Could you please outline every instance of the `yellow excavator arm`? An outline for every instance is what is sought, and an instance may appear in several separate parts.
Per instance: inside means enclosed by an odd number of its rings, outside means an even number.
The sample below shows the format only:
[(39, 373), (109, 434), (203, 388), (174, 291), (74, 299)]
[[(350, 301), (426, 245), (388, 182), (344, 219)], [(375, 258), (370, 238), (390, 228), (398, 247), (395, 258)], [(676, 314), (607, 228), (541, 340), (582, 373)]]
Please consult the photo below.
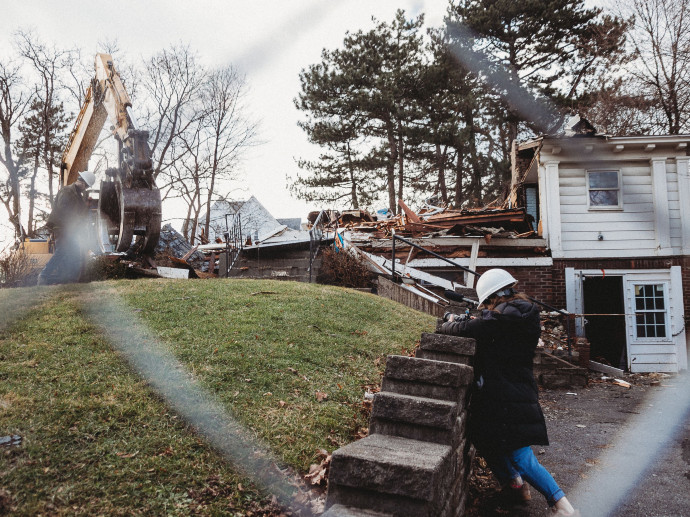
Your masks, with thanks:
[(67, 185), (76, 181), (80, 172), (87, 170), (88, 164), (106, 120), (110, 120), (118, 146), (118, 167), (105, 170), (106, 178), (100, 185), (98, 211), (99, 231), (101, 247), (104, 251), (128, 251), (134, 244), (143, 254), (152, 254), (159, 238), (161, 218), (161, 206), (160, 193), (155, 184), (153, 173), (151, 152), (148, 143), (148, 132), (139, 130), (131, 111), (132, 104), (129, 96), (109, 54), (97, 54), (95, 58), (95, 74), (63, 154), (61, 168), (61, 184)]

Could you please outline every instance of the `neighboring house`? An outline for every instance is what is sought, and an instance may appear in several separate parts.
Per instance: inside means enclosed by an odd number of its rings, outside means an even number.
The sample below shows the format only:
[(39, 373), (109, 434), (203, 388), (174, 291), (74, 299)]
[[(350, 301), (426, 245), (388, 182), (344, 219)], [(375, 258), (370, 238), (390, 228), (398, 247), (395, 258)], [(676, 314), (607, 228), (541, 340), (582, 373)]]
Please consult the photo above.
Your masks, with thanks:
[[(208, 254), (213, 261), (214, 269), (222, 277), (229, 275), (235, 277), (292, 279), (304, 281), (310, 279), (310, 268), (315, 267), (310, 252), (310, 232), (301, 229), (301, 219), (293, 218), (277, 221), (253, 195), (247, 201), (218, 201), (212, 205), (209, 229), (209, 244), (199, 246), (199, 250)], [(242, 250), (236, 258), (231, 257), (229, 263), (225, 255), (226, 247), (224, 234), (236, 218), (240, 220), (243, 238)], [(196, 230), (196, 238), (201, 237), (205, 219), (205, 213), (201, 218)]]
[[(224, 239), (224, 233), (233, 223), (233, 218), (237, 215), (241, 220), (242, 232), (246, 240), (254, 243), (263, 241), (284, 231), (288, 226), (277, 221), (255, 197), (251, 196), (247, 201), (216, 201), (211, 208), (208, 240), (212, 243), (218, 238)], [(203, 228), (205, 224), (206, 214), (200, 216), (195, 235), (197, 240), (201, 237)]]
[(511, 269), (518, 279), (531, 283), (537, 280), (540, 287), (534, 294), (554, 305), (585, 316), (576, 318), (577, 332), (590, 340), (592, 359), (602, 358), (611, 364), (635, 372), (673, 372), (687, 368), (686, 324), (685, 307), (690, 305), (690, 187), (688, 147), (690, 135), (615, 137), (599, 135), (582, 119), (566, 136), (544, 136), (516, 145), (513, 153), (512, 206), (524, 206), (534, 218), (553, 260), (553, 265)]

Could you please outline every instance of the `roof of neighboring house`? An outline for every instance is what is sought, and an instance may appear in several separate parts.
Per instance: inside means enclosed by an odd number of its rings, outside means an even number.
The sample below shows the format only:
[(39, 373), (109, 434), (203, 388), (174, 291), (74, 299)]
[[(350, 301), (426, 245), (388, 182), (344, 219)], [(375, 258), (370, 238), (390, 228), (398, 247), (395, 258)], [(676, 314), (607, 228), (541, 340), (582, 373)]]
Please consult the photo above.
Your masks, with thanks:
[[(212, 241), (223, 237), (223, 233), (232, 225), (235, 216), (239, 216), (243, 235), (250, 236), (252, 240), (263, 240), (283, 230), (287, 226), (277, 221), (255, 197), (251, 196), (247, 201), (234, 201), (220, 200), (215, 202), (211, 208), (208, 240)], [(196, 235), (199, 236), (206, 219), (206, 212), (199, 217)]]

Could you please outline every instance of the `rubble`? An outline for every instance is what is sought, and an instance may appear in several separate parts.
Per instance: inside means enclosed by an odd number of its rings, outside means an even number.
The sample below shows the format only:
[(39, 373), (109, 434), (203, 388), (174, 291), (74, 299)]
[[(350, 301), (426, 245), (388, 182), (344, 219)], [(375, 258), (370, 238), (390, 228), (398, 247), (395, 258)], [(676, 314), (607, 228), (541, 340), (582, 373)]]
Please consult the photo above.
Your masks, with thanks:
[[(431, 211), (423, 209), (416, 213), (400, 200), (401, 213), (381, 220), (374, 217), (365, 210), (327, 211), (327, 220), (324, 225), (328, 228), (361, 232), (369, 234), (374, 238), (388, 238), (394, 233), (414, 238), (423, 234), (439, 236), (445, 235), (454, 236), (481, 236), (490, 239), (494, 237), (523, 238), (534, 236), (535, 232), (524, 208), (508, 208), (453, 209), (436, 207)], [(313, 224), (319, 212), (311, 212), (308, 217), (309, 224)]]
[(155, 250), (157, 265), (165, 266), (173, 264), (164, 264), (165, 258), (178, 258), (190, 263), (197, 269), (202, 269), (206, 258), (204, 254), (195, 248), (178, 232), (169, 224), (167, 224), (161, 228), (160, 234), (159, 243)]

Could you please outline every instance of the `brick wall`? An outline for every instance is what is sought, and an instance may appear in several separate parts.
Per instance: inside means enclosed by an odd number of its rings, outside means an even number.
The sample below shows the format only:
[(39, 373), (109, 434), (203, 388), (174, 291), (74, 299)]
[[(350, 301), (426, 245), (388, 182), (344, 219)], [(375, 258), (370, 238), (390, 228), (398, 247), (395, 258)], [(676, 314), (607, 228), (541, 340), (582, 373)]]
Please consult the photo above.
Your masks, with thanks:
[[(523, 291), (529, 295), (558, 308), (566, 308), (565, 268), (584, 269), (629, 270), (668, 269), (672, 266), (681, 266), (681, 273), (683, 281), (683, 299), (686, 312), (690, 310), (690, 257), (653, 257), (655, 258), (609, 259), (554, 259), (554, 266), (516, 267), (507, 267), (503, 268), (512, 274), (518, 281), (519, 290)], [(490, 268), (478, 268), (478, 272), (482, 273)]]
[[(565, 307), (565, 298), (563, 298), (563, 303), (559, 305), (555, 303), (554, 293), (557, 286), (562, 286), (562, 290), (565, 291), (565, 283), (562, 271), (558, 271), (551, 266), (537, 266), (533, 267), (502, 267), (518, 280), (518, 289), (523, 292), (546, 303), (554, 305), (560, 308)], [(491, 268), (478, 268), (477, 272), (482, 273)]]

